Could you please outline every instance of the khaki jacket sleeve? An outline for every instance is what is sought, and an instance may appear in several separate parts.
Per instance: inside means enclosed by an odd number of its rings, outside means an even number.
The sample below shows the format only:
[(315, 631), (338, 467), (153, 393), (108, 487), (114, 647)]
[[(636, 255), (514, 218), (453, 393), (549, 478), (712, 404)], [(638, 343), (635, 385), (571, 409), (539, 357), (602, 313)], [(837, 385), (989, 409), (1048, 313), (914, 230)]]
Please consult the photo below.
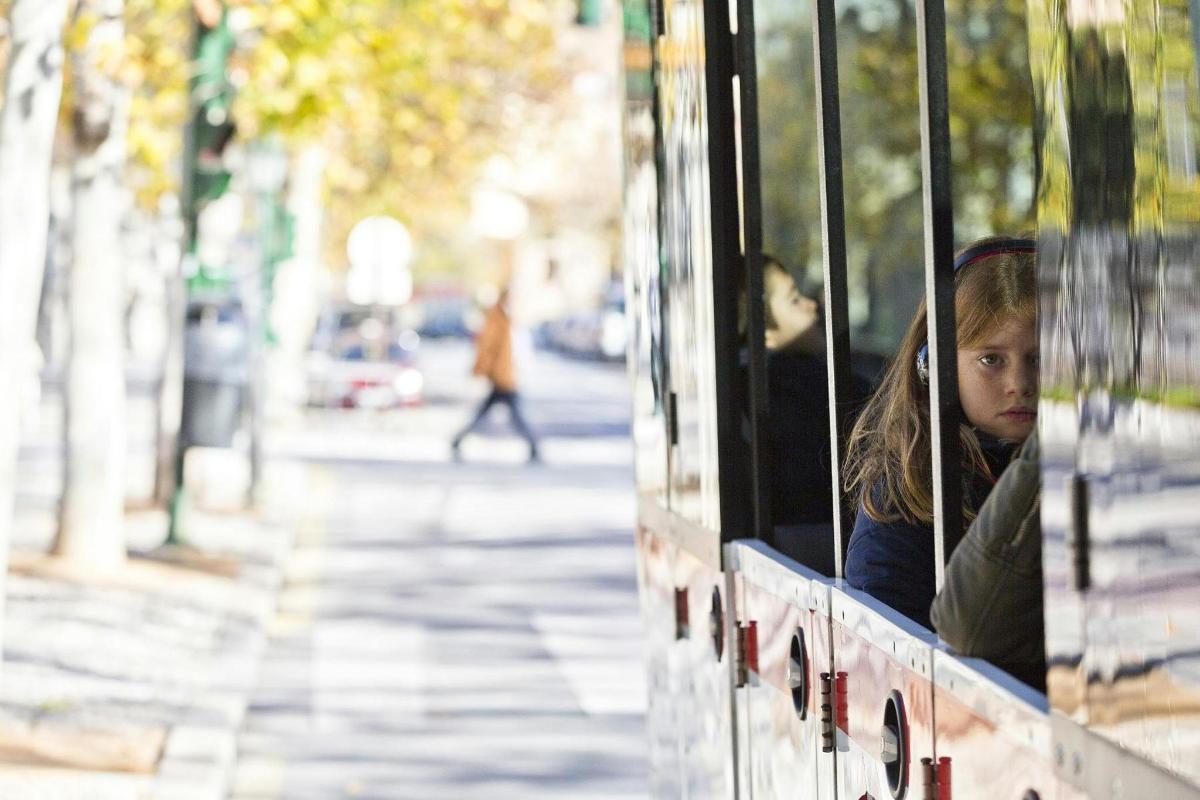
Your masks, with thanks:
[(931, 606), (931, 619), (938, 634), (960, 654), (987, 659), (1000, 665), (1035, 664), (1044, 660), (1040, 510), (1040, 478), (1036, 432), (1024, 444), (1018, 458), (1005, 470), (947, 565), (945, 584)]

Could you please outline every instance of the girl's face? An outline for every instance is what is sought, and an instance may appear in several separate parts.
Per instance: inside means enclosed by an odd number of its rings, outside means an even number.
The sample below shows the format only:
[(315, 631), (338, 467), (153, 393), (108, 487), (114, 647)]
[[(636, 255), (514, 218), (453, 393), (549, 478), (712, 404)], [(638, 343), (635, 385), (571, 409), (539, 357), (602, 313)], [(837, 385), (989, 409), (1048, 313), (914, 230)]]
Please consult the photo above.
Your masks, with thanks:
[(1036, 423), (1038, 382), (1038, 342), (1034, 322), (1012, 319), (992, 331), (979, 346), (958, 349), (958, 376), (960, 403), (969, 423), (976, 428), (999, 439), (1021, 442), (1032, 432)]
[(764, 271), (766, 302), (773, 325), (766, 330), (766, 345), (768, 349), (779, 350), (794, 346), (804, 346), (815, 336), (819, 345), (818, 305), (815, 301), (801, 294), (790, 274), (781, 268), (773, 267)]

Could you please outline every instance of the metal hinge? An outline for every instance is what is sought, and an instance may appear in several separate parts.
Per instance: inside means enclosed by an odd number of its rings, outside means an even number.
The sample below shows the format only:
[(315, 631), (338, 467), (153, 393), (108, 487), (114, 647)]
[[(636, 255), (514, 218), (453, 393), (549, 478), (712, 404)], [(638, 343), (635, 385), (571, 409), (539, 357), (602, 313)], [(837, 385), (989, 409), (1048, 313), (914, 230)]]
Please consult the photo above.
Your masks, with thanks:
[(835, 748), (836, 736), (834, 720), (833, 695), (833, 682), (831, 674), (827, 672), (822, 672), (819, 677), (821, 737), (822, 735), (822, 753), (832, 753)]
[(675, 631), (675, 639), (678, 640), (689, 637), (690, 632), (688, 595), (688, 590), (685, 586), (684, 588), (676, 588), (674, 592), (674, 603), (676, 630)]
[(755, 621), (750, 621), (746, 625), (737, 627), (738, 658), (737, 663), (737, 688), (745, 687), (749, 682), (749, 672), (757, 673), (759, 668), (758, 659), (757, 629)]
[(676, 392), (672, 391), (668, 393), (668, 406), (667, 411), (668, 421), (669, 446), (677, 445), (679, 442), (679, 431), (677, 405), (677, 396)]
[(952, 800), (951, 787), (951, 760), (948, 756), (940, 758), (935, 766), (933, 758), (923, 757), (921, 761), (922, 800)]
[(1077, 474), (1072, 476), (1071, 493), (1072, 533), (1070, 544), (1070, 552), (1072, 560), (1072, 574), (1073, 588), (1078, 591), (1087, 591), (1090, 587), (1090, 540), (1088, 502), (1088, 484), (1085, 476)]

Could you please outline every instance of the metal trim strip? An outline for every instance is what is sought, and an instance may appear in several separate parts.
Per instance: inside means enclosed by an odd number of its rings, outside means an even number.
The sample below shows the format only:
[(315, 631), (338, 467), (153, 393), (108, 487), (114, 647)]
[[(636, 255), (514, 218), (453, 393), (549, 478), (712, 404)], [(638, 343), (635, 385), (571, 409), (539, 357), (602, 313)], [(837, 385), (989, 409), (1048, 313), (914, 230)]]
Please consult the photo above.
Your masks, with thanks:
[(904, 668), (918, 673), (927, 678), (932, 678), (933, 666), (933, 652), (939, 644), (936, 635), (867, 594), (840, 583), (831, 588), (830, 616), (833, 623), (849, 629), (866, 640), (893, 662)]
[(1200, 787), (1191, 786), (1181, 778), (1154, 765), (1144, 758), (1089, 730), (1057, 711), (1050, 713), (1051, 734), (1054, 744), (1053, 755), (1056, 775), (1061, 780), (1084, 791), (1091, 800), (1116, 800), (1132, 796), (1162, 800), (1200, 800)]
[(638, 501), (638, 524), (655, 535), (683, 549), (706, 565), (716, 570), (722, 570), (721, 545), (719, 534), (682, 517), (659, 504), (658, 499), (651, 495), (642, 495)]
[(936, 689), (968, 707), (981, 718), (1015, 736), (1022, 727), (1031, 747), (1039, 752), (1050, 753), (1049, 705), (1047, 696), (1030, 687), (983, 659), (963, 657), (951, 652), (944, 643), (938, 643), (933, 652), (933, 683)]
[(725, 545), (727, 569), (739, 572), (745, 580), (760, 589), (802, 609), (812, 610), (812, 582), (829, 580), (825, 577), (780, 553), (765, 542), (754, 540), (740, 540)]

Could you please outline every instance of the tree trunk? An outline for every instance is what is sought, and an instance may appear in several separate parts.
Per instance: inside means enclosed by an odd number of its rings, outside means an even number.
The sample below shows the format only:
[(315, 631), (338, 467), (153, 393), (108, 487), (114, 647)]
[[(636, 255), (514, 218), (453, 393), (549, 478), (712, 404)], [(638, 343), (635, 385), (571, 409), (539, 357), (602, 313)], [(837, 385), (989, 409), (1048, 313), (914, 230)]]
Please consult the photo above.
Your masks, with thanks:
[(74, 57), (76, 101), (73, 116), (75, 148), (72, 181), (74, 217), (72, 259), (68, 287), (70, 342), (64, 394), (66, 443), (64, 485), (58, 532), (53, 548), (54, 555), (98, 569), (111, 569), (124, 562), (125, 439), (124, 290), (120, 230), (128, 195), (122, 190), (130, 93), (115, 75), (124, 39), (123, 0), (80, 0), (79, 13), (93, 23), (86, 43)]
[(11, 49), (6, 77), (4, 102), (0, 115), (0, 373), (9, 383), (10, 391), (0, 392), (0, 622), (3, 618), (4, 581), (13, 520), (16, 461), (20, 426), (18, 415), (20, 393), (11, 389), (37, 377), (29, 370), (48, 232), (50, 166), (62, 85), (62, 31), (66, 16), (67, 0), (14, 0), (10, 15)]
[(183, 391), (183, 343), (186, 313), (186, 288), (181, 267), (181, 241), (184, 234), (182, 221), (174, 214), (161, 214), (156, 235), (156, 260), (163, 269), (167, 339), (162, 356), (160, 383), (156, 397), (156, 460), (154, 490), (155, 505), (167, 508), (175, 491), (175, 458), (181, 419)]

